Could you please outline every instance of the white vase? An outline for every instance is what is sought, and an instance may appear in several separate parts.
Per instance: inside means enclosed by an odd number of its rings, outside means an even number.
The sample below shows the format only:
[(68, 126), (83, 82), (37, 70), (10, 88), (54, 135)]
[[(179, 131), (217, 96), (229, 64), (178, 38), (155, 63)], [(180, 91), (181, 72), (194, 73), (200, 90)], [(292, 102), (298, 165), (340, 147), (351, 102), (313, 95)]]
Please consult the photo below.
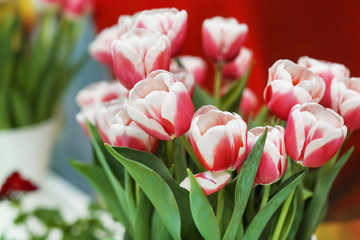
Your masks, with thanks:
[(18, 171), (23, 177), (32, 181), (40, 186), (42, 181), (48, 172), (52, 151), (56, 141), (60, 122), (59, 117), (53, 117), (50, 119), (33, 125), (11, 129), (0, 130), (0, 185), (5, 181), (7, 177), (15, 171)]

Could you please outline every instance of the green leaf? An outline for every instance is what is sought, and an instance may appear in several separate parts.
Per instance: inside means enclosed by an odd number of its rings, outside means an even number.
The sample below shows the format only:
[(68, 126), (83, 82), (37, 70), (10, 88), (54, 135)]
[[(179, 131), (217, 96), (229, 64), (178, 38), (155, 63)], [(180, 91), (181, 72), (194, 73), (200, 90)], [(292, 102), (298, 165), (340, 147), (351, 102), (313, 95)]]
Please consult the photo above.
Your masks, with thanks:
[[(145, 165), (133, 160), (133, 159), (137, 159), (141, 156), (134, 156), (130, 159), (124, 156), (119, 154), (110, 146), (106, 144), (106, 147), (113, 156), (127, 169), (130, 174), (139, 185), (145, 193), (154, 206), (160, 217), (167, 228), (171, 235), (175, 239), (181, 239), (180, 236), (181, 222), (179, 209), (174, 195), (169, 186), (162, 178), (162, 177), (150, 168)], [(150, 161), (149, 158), (145, 160)]]
[(105, 148), (112, 148), (117, 153), (113, 152), (112, 153), (114, 156), (119, 155), (137, 162), (142, 164), (153, 170), (155, 172), (168, 184), (175, 196), (180, 212), (181, 218), (182, 232), (182, 236), (187, 235), (192, 227), (195, 228), (195, 226), (192, 220), (188, 195), (188, 191), (180, 187), (178, 182), (176, 182), (167, 168), (161, 160), (151, 153), (140, 151), (134, 149), (122, 147), (110, 147), (109, 145)]
[[(79, 161), (71, 160), (70, 159), (70, 163), (74, 169), (75, 169), (87, 179), (94, 188), (102, 197), (105, 203), (109, 210), (119, 222), (121, 222), (125, 227), (125, 228), (129, 229), (129, 220), (124, 212), (125, 206), (118, 202), (110, 182), (105, 173), (104, 170), (97, 166), (93, 165), (86, 164)], [(122, 190), (123, 194), (125, 194), (123, 188)]]
[(221, 109), (225, 111), (237, 112), (239, 106), (239, 102), (241, 101), (243, 90), (245, 89), (252, 66), (251, 66), (244, 76), (237, 80), (233, 82), (226, 94), (221, 98)]
[(151, 239), (168, 240), (172, 239), (170, 234), (166, 227), (165, 226), (159, 215), (155, 210), (151, 221)]
[(354, 146), (345, 153), (342, 156), (336, 163), (333, 167), (325, 169), (325, 171), (321, 171), (318, 177), (314, 192), (309, 204), (305, 210), (298, 234), (299, 239), (309, 239), (314, 231), (316, 230), (318, 224), (319, 224), (323, 209), (327, 202), (327, 197), (330, 191), (331, 187), (337, 176), (340, 171), (351, 155), (354, 149)]
[(36, 217), (43, 223), (48, 227), (61, 227), (65, 223), (63, 219), (59, 210), (58, 209), (42, 208), (36, 208), (33, 213), (35, 217)]
[(305, 199), (303, 195), (304, 195), (303, 187), (301, 185), (303, 184), (299, 184), (298, 187), (298, 191), (296, 191), (296, 210), (293, 223), (288, 234), (287, 240), (288, 239), (295, 239), (296, 235), (298, 229), (302, 218), (304, 206), (304, 203)]
[(192, 100), (194, 104), (195, 111), (202, 107), (202, 106), (207, 105), (214, 105), (214, 99), (206, 92), (197, 85), (195, 85), (194, 92), (192, 98)]
[(297, 210), (298, 198), (297, 200), (298, 195), (296, 191), (295, 191), (294, 195), (289, 207), (286, 217), (284, 221), (284, 224), (281, 231), (280, 238), (284, 240), (288, 238), (287, 237), (290, 231), (293, 226), (294, 221)]
[(190, 170), (187, 170), (189, 176), (190, 182), (190, 205), (193, 218), (196, 225), (199, 231), (204, 238), (205, 239), (209, 239), (213, 240), (220, 239), (220, 232), (217, 220), (213, 210), (204, 192), (201, 188)]
[(14, 223), (15, 225), (19, 225), (24, 224), (27, 219), (29, 215), (26, 213), (22, 213), (20, 214), (14, 219)]
[(20, 93), (17, 89), (13, 89), (11, 96), (11, 100), (14, 117), (14, 119), (16, 126), (23, 126), (28, 125), (32, 123), (31, 118), (31, 109), (32, 109), (28, 99), (25, 98), (24, 94)]
[(297, 186), (301, 181), (306, 174), (305, 170), (297, 173), (292, 176), (282, 183), (274, 194), (264, 207), (263, 209), (258, 212), (246, 230), (244, 237), (244, 240), (251, 240), (259, 238), (263, 230), (275, 212), (290, 194)]
[(137, 206), (135, 218), (135, 224), (134, 224), (138, 230), (139, 231), (135, 231), (134, 238), (136, 240), (143, 240), (150, 239), (151, 234), (150, 229), (150, 225), (153, 209), (151, 203), (144, 193), (142, 192), (141, 191), (139, 202)]
[(239, 230), (243, 214), (249, 198), (253, 185), (253, 184), (260, 162), (267, 135), (267, 128), (266, 131), (262, 134), (254, 145), (245, 161), (242, 166), (237, 179), (235, 193), (235, 204), (233, 213), (229, 224), (227, 228), (223, 240), (234, 240)]

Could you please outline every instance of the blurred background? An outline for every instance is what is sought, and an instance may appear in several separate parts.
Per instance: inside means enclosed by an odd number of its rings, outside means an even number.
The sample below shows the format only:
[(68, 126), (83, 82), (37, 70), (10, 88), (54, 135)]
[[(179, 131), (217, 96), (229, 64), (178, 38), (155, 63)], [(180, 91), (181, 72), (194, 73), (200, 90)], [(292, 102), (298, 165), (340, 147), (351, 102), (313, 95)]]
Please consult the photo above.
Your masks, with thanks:
[[(267, 70), (276, 60), (285, 58), (296, 62), (299, 57), (306, 55), (313, 58), (344, 64), (350, 71), (352, 77), (360, 77), (360, 20), (359, 16), (360, 2), (355, 0), (338, 1), (310, 0), (297, 1), (279, 0), (266, 1), (224, 0), (220, 1), (216, 0), (199, 1), (187, 0), (178, 1), (140, 0), (133, 2), (126, 2), (114, 0), (94, 0), (93, 16), (89, 18), (89, 22), (85, 36), (79, 48), (86, 48), (97, 32), (106, 27), (116, 24), (120, 14), (132, 14), (141, 10), (160, 7), (175, 7), (179, 9), (185, 9), (188, 13), (188, 29), (186, 42), (182, 54), (198, 55), (204, 57), (201, 45), (201, 26), (204, 19), (219, 15), (236, 18), (242, 23), (247, 23), (249, 27), (249, 34), (245, 45), (254, 52), (255, 64), (249, 80), (249, 87), (256, 92), (259, 100), (263, 101), (262, 92), (267, 80)], [(89, 83), (111, 78), (106, 69), (98, 64), (90, 60), (72, 82), (63, 99), (65, 110), (65, 119), (62, 134), (54, 153), (52, 164), (53, 170), (68, 179), (74, 184), (90, 194), (91, 190), (83, 178), (72, 169), (67, 160), (71, 158), (86, 161), (91, 161), (91, 152), (90, 145), (74, 117), (79, 110), (74, 100), (77, 92)], [(345, 150), (351, 145), (357, 145), (355, 152), (339, 176), (332, 190), (330, 201), (330, 210), (327, 220), (338, 221), (353, 221), (360, 217), (360, 180), (358, 173), (360, 166), (360, 134), (358, 130), (352, 136)], [(213, 69), (209, 65), (208, 80), (208, 89), (211, 90)], [(355, 226), (348, 228), (348, 233), (352, 236), (360, 224), (355, 222)]]

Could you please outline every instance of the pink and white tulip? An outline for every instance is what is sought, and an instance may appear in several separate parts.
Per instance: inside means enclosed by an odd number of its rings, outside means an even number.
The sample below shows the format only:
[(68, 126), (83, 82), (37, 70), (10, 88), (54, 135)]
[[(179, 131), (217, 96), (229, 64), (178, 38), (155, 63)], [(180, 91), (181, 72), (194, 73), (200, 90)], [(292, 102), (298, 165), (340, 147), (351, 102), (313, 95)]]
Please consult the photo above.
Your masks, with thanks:
[(205, 53), (210, 60), (214, 62), (229, 62), (235, 59), (244, 43), (248, 30), (248, 26), (245, 24), (241, 24), (234, 18), (225, 18), (218, 16), (210, 19), (206, 19), (203, 23), (202, 28), (202, 41), (203, 49)]
[(171, 65), (170, 68), (170, 72), (174, 74), (178, 81), (182, 82), (184, 84), (190, 95), (191, 96), (192, 96), (194, 89), (195, 85), (195, 81), (194, 76), (191, 72), (189, 72), (184, 69), (171, 67), (175, 65)]
[(254, 114), (259, 104), (258, 99), (256, 95), (251, 89), (247, 88), (245, 88), (243, 92), (243, 93), (240, 104), (240, 111), (246, 119), (250, 117), (250, 114)]
[(113, 68), (114, 65), (113, 62), (112, 54), (111, 49), (111, 45), (113, 41), (119, 39), (121, 34), (119, 30), (117, 25), (108, 28), (106, 28), (99, 33), (94, 40), (90, 43), (89, 48), (89, 52), (92, 57), (97, 61), (102, 64), (106, 65), (108, 67)]
[(331, 90), (332, 108), (341, 115), (344, 119), (345, 124), (349, 130), (353, 130), (360, 129), (360, 78), (338, 78), (340, 79), (335, 78), (331, 86)]
[[(281, 126), (278, 125), (274, 127), (267, 126), (268, 132), (262, 156), (254, 182), (254, 184), (259, 184), (266, 185), (275, 182), (281, 178), (285, 172), (287, 167), (287, 155), (285, 145), (285, 129)], [(264, 127), (257, 127), (248, 131), (248, 135), (247, 144), (248, 151), (250, 151), (258, 139), (264, 132), (266, 128)]]
[(142, 151), (155, 152), (157, 145), (158, 141), (156, 138), (152, 137), (145, 132), (129, 117), (124, 108), (124, 102), (120, 100), (114, 100), (114, 101), (100, 105), (96, 110), (96, 123), (98, 127), (99, 132), (104, 142), (115, 146), (128, 147)]
[(85, 135), (89, 138), (90, 138), (89, 132), (86, 125), (86, 122), (88, 122), (93, 125), (95, 126), (96, 125), (95, 114), (95, 108), (92, 106), (87, 107), (81, 108), (80, 112), (76, 114), (76, 119), (78, 123), (81, 127)]
[(63, 3), (63, 8), (65, 16), (66, 16), (70, 19), (76, 20), (77, 19), (78, 19), (84, 15), (91, 10), (92, 6), (92, 0), (64, 0)]
[(176, 79), (175, 75), (169, 72), (162, 70), (158, 70), (149, 74), (147, 78), (137, 83), (130, 92), (129, 97), (129, 101), (126, 107), (128, 115), (146, 132), (152, 136), (162, 140), (169, 140), (182, 135), (188, 131), (194, 111), (194, 107), (189, 94), (184, 84)]
[(310, 58), (306, 56), (299, 58), (298, 63), (297, 64), (302, 65), (308, 68), (323, 79), (325, 83), (326, 87), (325, 91), (324, 96), (320, 102), (323, 106), (331, 108), (331, 104), (332, 100), (331, 101), (330, 87), (332, 82), (334, 78), (339, 78), (350, 77), (350, 72), (348, 68), (341, 64), (329, 62), (324, 61), (311, 58)]
[(145, 10), (136, 14), (134, 26), (138, 28), (144, 28), (158, 31), (168, 37), (171, 43), (171, 57), (174, 57), (178, 55), (182, 49), (185, 41), (187, 26), (188, 16), (185, 10), (180, 11), (175, 8), (161, 8), (159, 9)]
[(242, 47), (238, 55), (233, 61), (228, 63), (223, 66), (222, 70), (222, 74), (223, 78), (227, 79), (231, 79), (235, 80), (240, 78), (244, 76), (246, 74), (250, 67), (253, 56), (253, 55), (252, 51), (247, 48), (243, 47)]
[(301, 105), (299, 104), (293, 107), (289, 115), (285, 132), (285, 140), (287, 153), (294, 161), (304, 166), (313, 168), (321, 166), (330, 160), (337, 152), (344, 140), (347, 132), (347, 128), (344, 124), (344, 119), (334, 111), (319, 104), (315, 103), (307, 103)]
[(86, 107), (93, 106), (116, 99), (125, 99), (128, 97), (129, 91), (119, 83), (116, 81), (101, 81), (99, 82), (93, 83), (87, 86), (78, 92), (76, 96), (76, 102), (81, 108)]
[(170, 43), (167, 37), (158, 32), (146, 29), (134, 29), (122, 35), (119, 40), (115, 40), (112, 44), (112, 52), (115, 72), (118, 79), (126, 88), (131, 89), (136, 83), (145, 78), (150, 72), (160, 69), (169, 70), (170, 62)]
[[(199, 57), (187, 55), (183, 56), (180, 56), (179, 59), (181, 63), (184, 67), (186, 71), (192, 73), (197, 84), (201, 85), (205, 82), (206, 78), (207, 66), (205, 60), (200, 57)], [(172, 71), (176, 71), (180, 68), (175, 60), (172, 60), (170, 67), (171, 72)]]
[[(231, 178), (231, 174), (225, 171), (219, 172), (214, 172), (206, 171), (208, 172), (204, 172), (194, 175), (194, 176), (196, 180), (204, 192), (207, 196), (223, 188), (230, 179)], [(189, 177), (186, 177), (180, 184), (180, 186), (188, 190), (189, 191), (191, 191), (190, 186), (190, 181)]]
[(324, 94), (325, 88), (325, 84), (321, 77), (320, 77), (305, 67), (294, 63), (288, 60), (277, 60), (269, 70), (269, 74), (267, 86), (265, 87), (264, 96), (265, 103), (274, 114), (281, 119), (286, 120), (291, 109), (297, 104), (312, 102), (319, 103)]
[(240, 116), (234, 113), (225, 112), (221, 111), (214, 106), (207, 105), (200, 108), (194, 115), (188, 135), (197, 157), (202, 165), (209, 171), (214, 171), (235, 170), (242, 164), (245, 159), (247, 153), (246, 149), (247, 135), (247, 125)]

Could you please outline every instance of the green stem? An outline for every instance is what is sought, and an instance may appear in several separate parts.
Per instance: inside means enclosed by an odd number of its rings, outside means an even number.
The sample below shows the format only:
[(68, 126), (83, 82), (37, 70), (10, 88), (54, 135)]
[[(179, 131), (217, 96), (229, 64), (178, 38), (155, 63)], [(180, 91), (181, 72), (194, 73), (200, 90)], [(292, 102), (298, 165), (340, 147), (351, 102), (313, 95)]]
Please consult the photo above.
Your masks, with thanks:
[(264, 189), (263, 187), (264, 190), (262, 200), (260, 207), (260, 210), (263, 209), (267, 202), (269, 198), (270, 191), (271, 185), (264, 185)]
[(185, 135), (183, 135), (179, 137), (180, 141), (185, 148), (188, 153), (200, 172), (206, 171), (206, 170), (201, 164), (197, 158), (197, 157), (190, 143), (187, 139)]
[(167, 160), (166, 158), (167, 166), (170, 167), (171, 167), (174, 162), (174, 149), (173, 142), (171, 141), (166, 141), (166, 156)]
[(223, 65), (222, 63), (218, 63), (216, 66), (215, 76), (214, 85), (214, 98), (215, 106), (219, 108), (220, 106), (220, 90), (221, 86), (222, 70)]
[(217, 207), (216, 216), (217, 218), (220, 231), (221, 231), (222, 225), (222, 219), (224, 207), (224, 201), (225, 189), (223, 186), (218, 192), (218, 198)]
[(280, 215), (276, 225), (275, 230), (272, 237), (272, 240), (277, 240), (280, 238), (281, 232), (281, 231), (283, 228), (284, 223), (290, 206), (295, 191), (292, 191), (292, 192), (289, 196), (285, 201), (280, 213)]

